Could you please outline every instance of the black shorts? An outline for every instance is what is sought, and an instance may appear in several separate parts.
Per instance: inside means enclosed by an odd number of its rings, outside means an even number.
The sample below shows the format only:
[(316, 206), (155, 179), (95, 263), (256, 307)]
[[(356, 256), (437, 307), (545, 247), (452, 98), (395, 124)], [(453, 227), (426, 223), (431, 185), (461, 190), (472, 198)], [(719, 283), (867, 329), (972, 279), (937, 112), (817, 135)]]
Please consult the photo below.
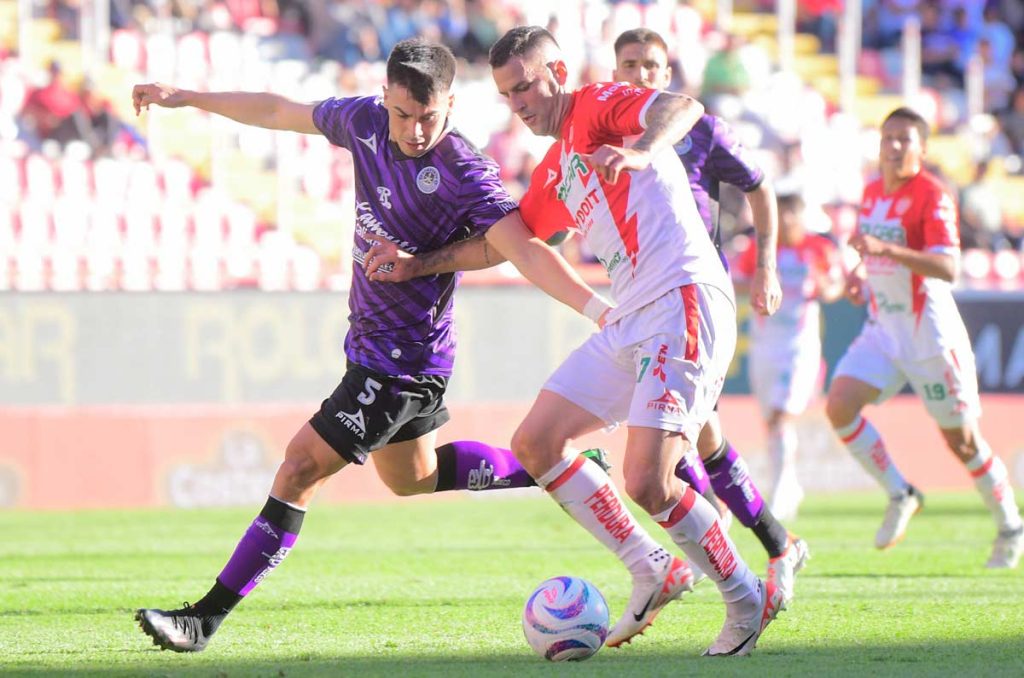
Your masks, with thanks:
[(388, 444), (413, 440), (441, 427), (450, 417), (442, 398), (448, 385), (448, 377), (432, 375), (409, 377), (393, 377), (376, 372), (350, 362), (340, 384), (310, 420), (311, 427), (343, 458), (350, 463), (364, 464), (369, 453)]

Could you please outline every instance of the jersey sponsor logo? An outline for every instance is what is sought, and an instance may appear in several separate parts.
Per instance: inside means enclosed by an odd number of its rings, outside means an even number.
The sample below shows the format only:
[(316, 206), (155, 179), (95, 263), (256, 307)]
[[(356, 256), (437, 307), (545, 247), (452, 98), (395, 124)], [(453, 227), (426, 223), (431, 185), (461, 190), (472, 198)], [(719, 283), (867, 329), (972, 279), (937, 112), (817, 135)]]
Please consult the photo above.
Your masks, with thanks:
[(417, 188), (424, 194), (431, 194), (438, 190), (440, 183), (440, 174), (436, 167), (428, 166), (421, 169), (417, 175), (416, 180)]
[(660, 344), (659, 351), (656, 360), (656, 364), (652, 372), (652, 374), (660, 379), (664, 384), (666, 381), (666, 376), (665, 367), (667, 358), (668, 346), (667, 344)]
[(707, 556), (712, 566), (722, 579), (727, 579), (735, 572), (737, 565), (735, 555), (723, 533), (717, 520), (699, 541)]
[(366, 431), (365, 419), (361, 408), (353, 413), (347, 413), (343, 411), (338, 412), (335, 417), (341, 421), (345, 428), (354, 434), (361, 440), (365, 439)]
[(392, 209), (392, 205), (389, 198), (392, 192), (391, 189), (383, 186), (377, 186), (376, 190), (380, 204), (388, 210)]
[(614, 539), (620, 543), (624, 542), (631, 534), (633, 530), (633, 522), (609, 483), (606, 483), (583, 502), (591, 510), (596, 519)]
[(608, 101), (612, 96), (619, 92), (623, 95), (638, 94), (642, 92), (643, 90), (624, 83), (614, 83), (603, 89), (597, 97), (598, 101), (603, 103)]
[[(356, 234), (362, 237), (367, 232), (371, 232), (386, 239), (391, 242), (395, 243), (399, 248), (411, 253), (415, 253), (419, 248), (406, 241), (402, 240), (397, 240), (386, 231), (383, 224), (377, 216), (371, 204), (366, 201), (356, 202)], [(357, 252), (359, 248), (353, 248), (353, 255)]]
[(598, 189), (592, 189), (584, 198), (574, 215), (574, 223), (577, 229), (585, 236), (588, 234), (593, 224), (593, 219), (590, 218), (597, 206), (601, 201), (598, 193)]
[(625, 260), (625, 258), (621, 251), (617, 251), (607, 262), (599, 257), (597, 258), (604, 267), (609, 275)]
[(884, 292), (876, 291), (874, 295), (876, 310), (885, 313), (904, 313), (908, 310), (905, 304), (889, 300), (888, 296)]
[(372, 134), (368, 137), (364, 138), (356, 136), (357, 140), (363, 144), (368, 148), (376, 155), (377, 149), (377, 140), (375, 134)]
[(579, 153), (573, 153), (566, 164), (566, 173), (557, 189), (557, 197), (559, 201), (565, 202), (577, 178), (582, 182), (591, 171), (584, 163)]

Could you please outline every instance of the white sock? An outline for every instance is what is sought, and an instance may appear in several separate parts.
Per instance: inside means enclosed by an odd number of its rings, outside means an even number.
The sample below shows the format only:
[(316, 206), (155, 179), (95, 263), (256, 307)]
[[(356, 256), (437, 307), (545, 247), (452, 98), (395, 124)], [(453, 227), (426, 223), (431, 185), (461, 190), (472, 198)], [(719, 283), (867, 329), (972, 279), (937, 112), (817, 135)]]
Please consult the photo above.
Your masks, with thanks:
[(796, 428), (792, 423), (787, 421), (779, 424), (770, 431), (768, 442), (768, 451), (773, 468), (776, 488), (782, 479), (789, 475), (796, 479), (796, 456), (798, 441)]
[(986, 441), (976, 434), (977, 455), (965, 464), (974, 480), (975, 485), (995, 519), (999, 531), (1015, 530), (1021, 526), (1022, 522), (1019, 510), (1016, 503), (1014, 491), (1009, 479), (1008, 472), (1002, 460), (994, 455)]
[(898, 470), (886, 449), (877, 429), (859, 414), (856, 419), (848, 426), (836, 429), (836, 432), (855, 458), (869, 474), (873, 476), (886, 490), (890, 496), (897, 496), (907, 491), (909, 484)]
[(613, 484), (605, 473), (595, 464), (586, 463), (586, 457), (578, 456), (565, 459), (536, 480), (561, 506), (566, 512), (608, 549), (612, 551), (634, 576), (650, 576), (656, 572), (654, 565), (656, 557), (664, 553), (664, 549), (641, 527), (621, 500)]
[(683, 485), (684, 493), (678, 504), (652, 517), (664, 528), (674, 542), (718, 587), (726, 603), (732, 603), (751, 596), (758, 597), (758, 579), (745, 563), (725, 530), (721, 527), (719, 514), (708, 502), (688, 485)]

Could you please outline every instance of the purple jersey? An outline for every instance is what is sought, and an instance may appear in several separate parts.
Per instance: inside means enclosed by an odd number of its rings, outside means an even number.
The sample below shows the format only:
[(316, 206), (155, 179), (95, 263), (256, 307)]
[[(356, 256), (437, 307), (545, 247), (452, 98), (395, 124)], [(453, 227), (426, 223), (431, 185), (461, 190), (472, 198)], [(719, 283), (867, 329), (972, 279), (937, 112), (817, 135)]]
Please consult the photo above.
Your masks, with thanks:
[(453, 368), (456, 336), (453, 319), (453, 295), (458, 282), (458, 274), (428, 276), (401, 283), (370, 282), (361, 266), (370, 243), (363, 236), (367, 231), (387, 239), (409, 253), (431, 251), (462, 238), (480, 234), (518, 207), (500, 182), (497, 163), (482, 154), (452, 128), (435, 147), (419, 158), (406, 157), (389, 139), (388, 114), (377, 96), (325, 100), (316, 106), (312, 117), (316, 127), (334, 144), (352, 151), (356, 193), (356, 224), (353, 251), (355, 262), (349, 300), (350, 326), (345, 343), (346, 356), (352, 362), (388, 375), (450, 375)]
[(746, 193), (756, 189), (764, 179), (764, 175), (749, 153), (740, 143), (732, 129), (721, 119), (705, 113), (692, 129), (674, 148), (686, 168), (692, 193), (699, 213), (721, 255), (721, 237), (716, 209), (711, 200), (719, 201), (719, 184), (723, 182), (736, 186)]

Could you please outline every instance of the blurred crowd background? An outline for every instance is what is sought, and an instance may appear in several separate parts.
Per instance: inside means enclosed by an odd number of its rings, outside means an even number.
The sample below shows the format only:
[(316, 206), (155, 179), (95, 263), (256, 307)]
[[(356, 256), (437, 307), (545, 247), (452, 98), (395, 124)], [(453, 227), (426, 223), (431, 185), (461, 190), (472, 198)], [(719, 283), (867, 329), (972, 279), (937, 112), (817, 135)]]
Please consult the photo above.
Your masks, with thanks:
[[(1024, 280), (1024, 6), (1019, 0), (861, 0), (852, 98), (840, 92), (840, 42), (845, 0), (795, 0), (793, 58), (785, 60), (779, 46), (780, 11), (775, 0), (650, 0), (644, 3), (597, 0), (117, 0), (0, 0), (0, 290), (103, 290), (344, 289), (350, 274), (354, 195), (348, 153), (316, 137), (249, 128), (194, 110), (160, 110), (135, 118), (130, 99), (132, 83), (156, 80), (194, 89), (272, 91), (301, 100), (380, 92), (387, 53), (397, 41), (417, 35), (444, 42), (460, 57), (454, 118), (459, 129), (498, 161), (510, 189), (519, 194), (549, 140), (533, 137), (496, 95), (486, 62), (487, 49), (509, 28), (524, 23), (546, 25), (560, 40), (576, 84), (611, 79), (614, 39), (623, 30), (644, 25), (660, 32), (670, 45), (676, 89), (690, 93), (732, 124), (781, 192), (803, 194), (813, 227), (843, 243), (854, 230), (861, 187), (876, 172), (879, 121), (892, 109), (906, 102), (933, 123), (928, 162), (959, 197), (965, 258), (961, 286), (1018, 290)], [(750, 219), (741, 193), (724, 191), (721, 216), (730, 252), (744, 245)], [(919, 62), (907, 63), (907, 34), (919, 39)], [(569, 242), (566, 255), (583, 263), (589, 258)]]

